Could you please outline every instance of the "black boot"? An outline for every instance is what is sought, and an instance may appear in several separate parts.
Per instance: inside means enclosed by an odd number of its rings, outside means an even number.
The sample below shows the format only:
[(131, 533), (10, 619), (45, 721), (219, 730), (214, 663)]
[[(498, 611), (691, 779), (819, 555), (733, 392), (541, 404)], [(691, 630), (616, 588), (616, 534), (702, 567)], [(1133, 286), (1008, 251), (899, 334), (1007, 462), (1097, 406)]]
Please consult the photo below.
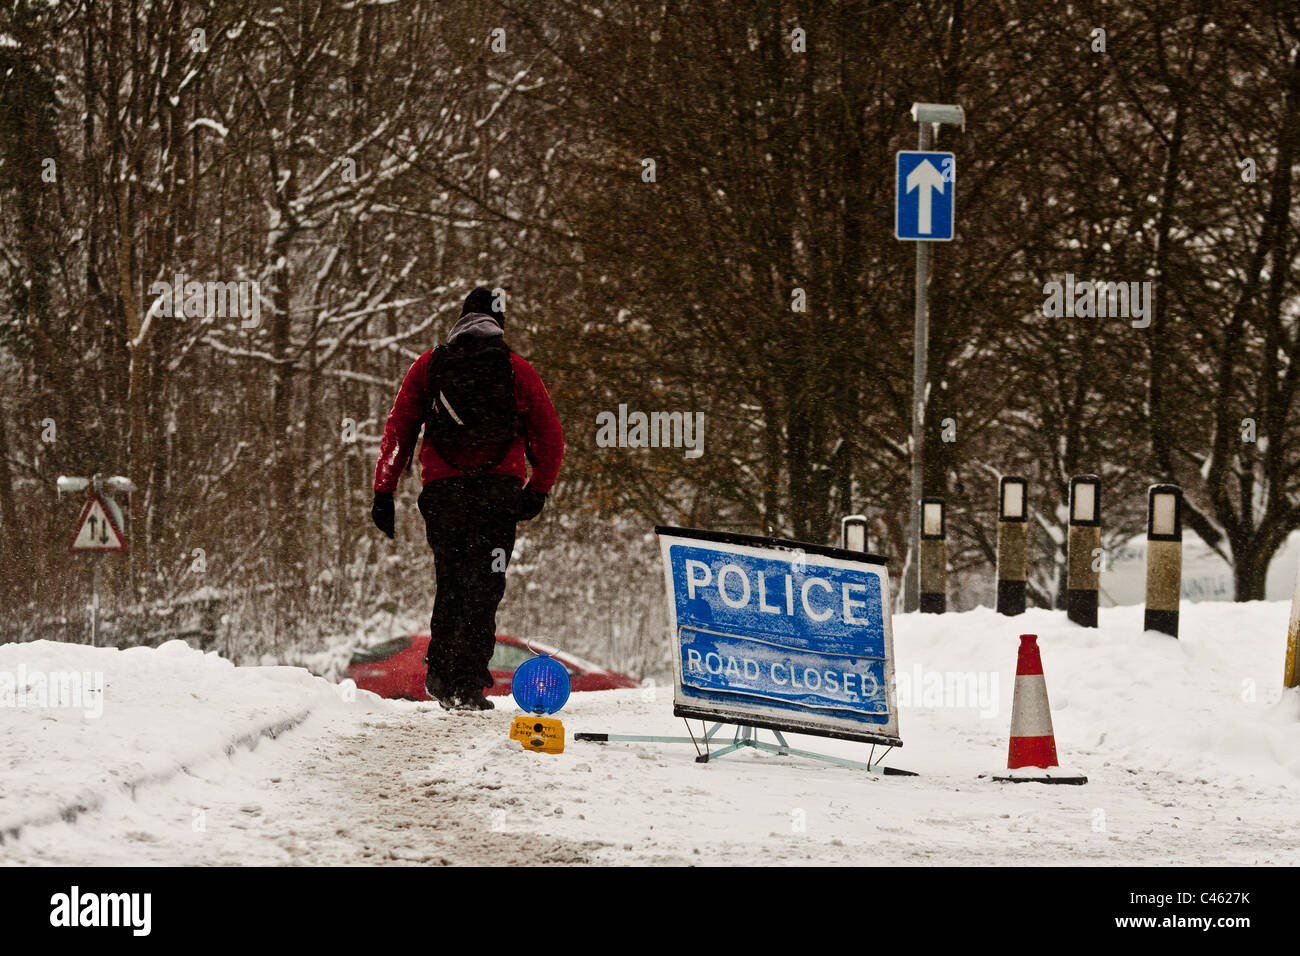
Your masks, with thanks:
[(446, 710), (461, 709), (463, 701), (463, 695), (451, 689), (444, 680), (434, 673), (431, 666), (426, 673), (425, 688), (429, 697), (436, 701)]
[(470, 711), (485, 711), (494, 709), (494, 705), (484, 694), (480, 688), (471, 688), (463, 690), (460, 694), (461, 703), (454, 709)]

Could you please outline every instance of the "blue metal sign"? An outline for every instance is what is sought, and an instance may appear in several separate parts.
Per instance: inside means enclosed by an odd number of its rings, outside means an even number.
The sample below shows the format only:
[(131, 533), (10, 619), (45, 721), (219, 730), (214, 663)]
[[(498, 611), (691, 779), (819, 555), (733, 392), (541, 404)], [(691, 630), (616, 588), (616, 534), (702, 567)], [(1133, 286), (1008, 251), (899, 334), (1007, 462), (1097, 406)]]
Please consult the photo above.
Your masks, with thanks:
[(947, 152), (899, 151), (896, 155), (896, 184), (895, 237), (904, 240), (949, 241), (953, 239), (955, 223), (955, 202), (956, 168), (955, 154)]
[(675, 714), (754, 726), (899, 745), (894, 699), (889, 583), (883, 559), (863, 554), (756, 537), (659, 528), (675, 647)]

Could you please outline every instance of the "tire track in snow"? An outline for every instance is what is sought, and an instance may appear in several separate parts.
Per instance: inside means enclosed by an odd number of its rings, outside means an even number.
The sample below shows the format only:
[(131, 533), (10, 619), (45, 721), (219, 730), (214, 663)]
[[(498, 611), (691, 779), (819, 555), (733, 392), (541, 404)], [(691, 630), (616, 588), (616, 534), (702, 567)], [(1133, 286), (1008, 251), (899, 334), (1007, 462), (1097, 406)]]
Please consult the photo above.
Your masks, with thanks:
[(440, 769), (445, 757), (490, 747), (503, 734), (501, 715), (451, 715), (428, 707), (387, 713), (336, 708), (316, 715), (276, 740), (192, 766), (166, 784), (136, 788), (135, 795), (118, 794), (72, 821), (30, 829), (0, 848), (0, 864), (106, 865), (567, 865), (588, 863), (603, 843), (560, 838), (496, 825), (520, 800), (500, 786)]

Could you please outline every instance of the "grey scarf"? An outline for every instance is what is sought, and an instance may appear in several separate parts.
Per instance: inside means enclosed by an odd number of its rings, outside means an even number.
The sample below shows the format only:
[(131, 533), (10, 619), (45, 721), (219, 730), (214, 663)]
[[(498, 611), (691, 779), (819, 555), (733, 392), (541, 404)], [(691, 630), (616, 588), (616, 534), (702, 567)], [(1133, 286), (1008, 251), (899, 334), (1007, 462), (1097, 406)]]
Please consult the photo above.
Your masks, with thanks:
[(481, 313), (466, 313), (456, 322), (449, 332), (446, 343), (450, 344), (463, 335), (481, 337), (504, 336), (503, 330), (492, 316)]

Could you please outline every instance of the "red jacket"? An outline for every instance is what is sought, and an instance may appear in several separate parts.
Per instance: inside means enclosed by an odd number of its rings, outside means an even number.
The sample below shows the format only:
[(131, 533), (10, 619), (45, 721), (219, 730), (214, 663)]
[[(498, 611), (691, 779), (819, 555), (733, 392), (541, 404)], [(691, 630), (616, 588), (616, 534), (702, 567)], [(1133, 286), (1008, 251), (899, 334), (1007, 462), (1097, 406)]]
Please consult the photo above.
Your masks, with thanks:
[[(521, 425), (521, 434), (515, 438), (502, 462), (487, 473), (515, 476), (541, 493), (549, 493), (557, 478), (564, 451), (563, 433), (552, 401), (538, 374), (524, 358), (512, 353), (516, 403)], [(377, 492), (393, 493), (413, 451), (428, 405), (426, 398), (427, 367), (431, 354), (430, 350), (416, 359), (404, 379), (387, 420), (372, 488)], [(420, 458), (422, 483), (465, 474), (442, 460), (427, 437), (422, 443)], [(491, 459), (494, 450), (486, 449), (478, 456), (467, 455), (463, 463), (471, 466)], [(525, 460), (533, 465), (531, 479), (527, 475)]]

